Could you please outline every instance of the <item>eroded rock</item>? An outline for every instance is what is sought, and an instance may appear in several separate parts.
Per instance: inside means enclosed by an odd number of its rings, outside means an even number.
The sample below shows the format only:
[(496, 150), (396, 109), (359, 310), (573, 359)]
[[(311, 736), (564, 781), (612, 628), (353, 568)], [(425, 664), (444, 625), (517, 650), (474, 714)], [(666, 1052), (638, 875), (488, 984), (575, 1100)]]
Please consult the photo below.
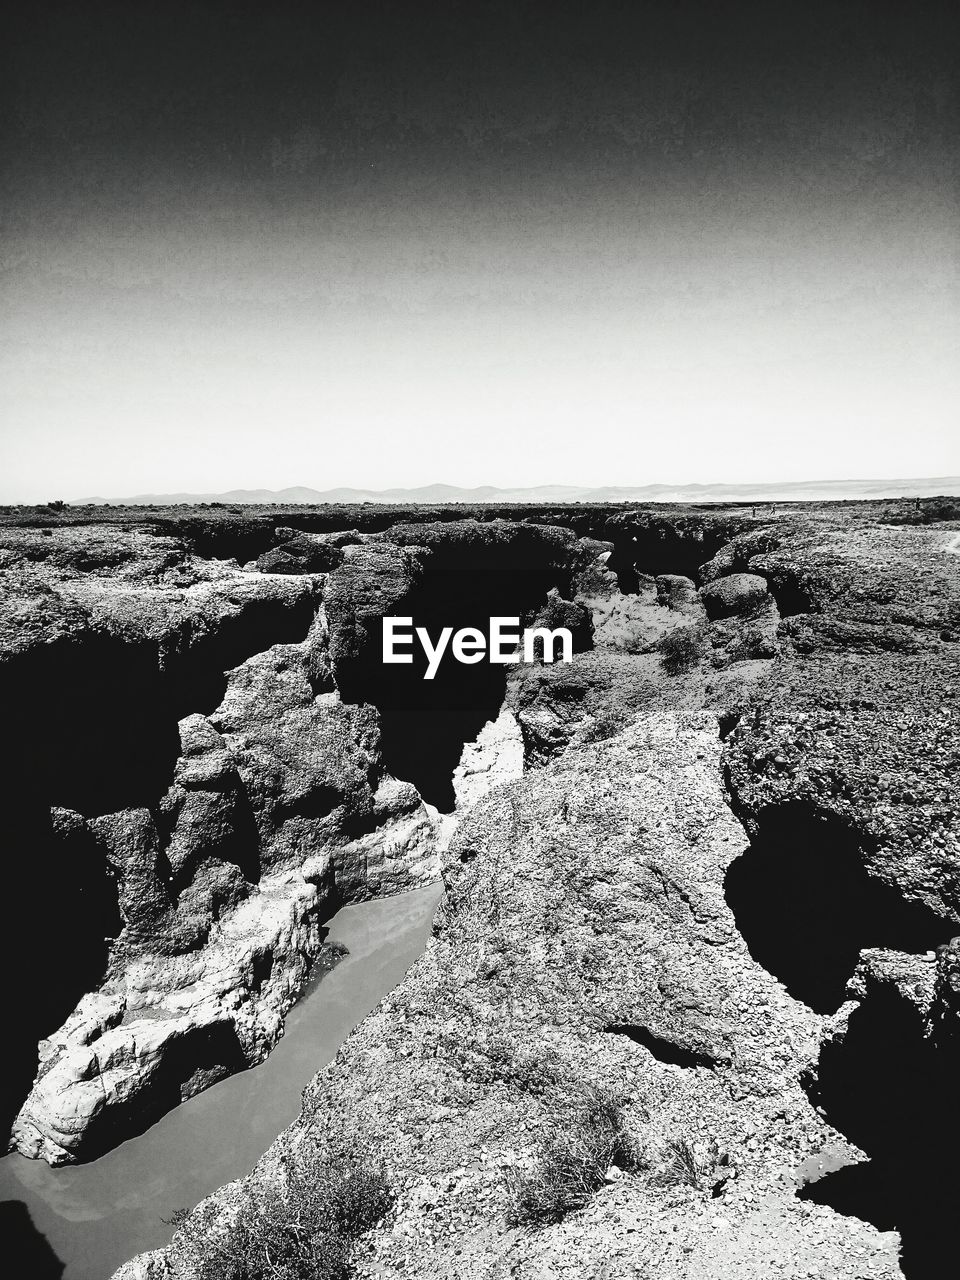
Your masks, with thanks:
[(747, 573), (736, 573), (714, 579), (699, 590), (708, 617), (712, 620), (748, 613), (763, 606), (769, 599), (766, 580), (758, 575)]
[(495, 721), (488, 722), (474, 741), (465, 745), (453, 781), (458, 810), (466, 811), (495, 788), (522, 776), (524, 764), (523, 736), (515, 716), (508, 708), (504, 707)]
[(190, 715), (179, 726), (181, 750), (170, 787), (154, 808), (124, 810), (92, 819), (86, 826), (119, 884), (118, 904), (123, 924), (100, 989), (86, 996), (60, 1029), (41, 1042), (38, 1078), (15, 1123), (11, 1140), (21, 1152), (56, 1163), (90, 1158), (145, 1127), (172, 1105), (230, 1072), (260, 1061), (282, 1033), (283, 1020), (320, 952), (320, 922), (340, 900), (425, 884), (437, 876), (434, 825), (414, 787), (388, 778), (381, 766), (376, 714), (367, 705), (346, 706), (334, 692), (315, 694), (316, 653), (327, 633), (318, 625), (300, 645), (279, 645), (254, 656), (230, 673), (223, 702), (211, 716)]
[[(817, 1274), (898, 1276), (896, 1225), (903, 1233), (904, 1269), (918, 1268), (924, 1221), (898, 1167), (936, 1168), (936, 1205), (950, 1170), (916, 1135), (935, 1133), (955, 1078), (956, 967), (948, 938), (960, 921), (955, 810), (958, 560), (950, 530), (880, 525), (872, 508), (818, 508), (781, 515), (652, 511), (606, 517), (602, 530), (571, 514), (578, 534), (492, 520), (385, 527), (385, 515), (322, 543), (328, 573), (305, 573), (316, 543), (284, 528), (288, 573), (259, 573), (196, 558), (197, 538), (263, 555), (277, 521), (247, 538), (213, 520), (183, 522), (182, 537), (137, 533), (24, 532), (4, 546), (0, 571), (13, 586), (3, 624), (24, 685), (46, 711), (42, 735), (25, 716), (16, 747), (48, 765), (39, 790), (11, 754), (9, 774), (23, 790), (20, 826), (51, 867), (76, 850), (79, 881), (110, 941), (90, 948), (79, 997), (28, 1024), (43, 1064), (16, 1126), (21, 1148), (56, 1161), (94, 1153), (272, 1045), (320, 944), (314, 927), (338, 900), (421, 883), (436, 870), (437, 824), (413, 785), (391, 776), (368, 681), (383, 613), (508, 600), (533, 616), (552, 590), (591, 613), (595, 646), (566, 663), (512, 672), (501, 718), (502, 684), (444, 738), (443, 776), (473, 810), (443, 853), (448, 895), (426, 956), (312, 1085), (302, 1119), (276, 1143), (248, 1182), (252, 1192), (278, 1181), (281, 1158), (346, 1123), (375, 1136), (385, 1149), (398, 1206), (366, 1242), (360, 1266), (387, 1275), (590, 1273), (767, 1277), (785, 1255)], [(599, 1081), (611, 1082), (643, 1159), (636, 1168), (608, 1168), (584, 1209), (532, 1236), (503, 1229), (514, 1172), (528, 1170), (562, 1113), (549, 1099)], [(102, 786), (83, 764), (93, 742), (84, 714), (55, 717), (54, 673), (116, 675), (103, 738), (119, 763)], [(725, 890), (728, 870), (789, 859), (788, 895), (754, 877), (746, 888), (755, 917), (774, 922), (788, 906), (794, 917), (765, 952)], [(803, 878), (812, 867), (823, 884), (838, 876), (855, 892), (832, 891), (829, 927), (844, 945), (828, 1002), (807, 998), (824, 911)], [(668, 678), (655, 652), (639, 652), (657, 631), (697, 623), (708, 660)], [(857, 1184), (886, 1162), (896, 1194), (881, 1214)], [(130, 1266), (127, 1275), (184, 1271), (174, 1247)], [(149, 757), (124, 727), (128, 704), (149, 734)], [(834, 1169), (797, 1198), (807, 1168)], [(503, 784), (518, 764), (518, 727), (529, 771)], [(402, 717), (396, 716), (392, 759), (403, 758)], [(215, 1198), (226, 1217), (238, 1203), (230, 1187)], [(911, 1081), (909, 1107), (895, 1100), (905, 1078)], [(707, 598), (724, 616), (703, 618)]]

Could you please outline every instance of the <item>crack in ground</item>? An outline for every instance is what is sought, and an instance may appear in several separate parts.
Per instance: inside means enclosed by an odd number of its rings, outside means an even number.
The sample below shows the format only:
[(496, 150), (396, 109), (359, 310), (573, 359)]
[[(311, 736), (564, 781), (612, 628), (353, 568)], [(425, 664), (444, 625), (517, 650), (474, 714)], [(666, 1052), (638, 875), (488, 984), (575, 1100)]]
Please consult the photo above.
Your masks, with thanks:
[(960, 1146), (960, 1112), (956, 1098), (960, 1067), (960, 1043), (928, 1035), (920, 1012), (894, 988), (884, 987), (871, 993), (851, 1015), (845, 1035), (823, 1043), (815, 1076), (804, 1082), (809, 1095), (829, 1123), (869, 1155), (870, 1161), (840, 1169), (801, 1189), (799, 1197), (871, 1223), (879, 1230), (898, 1230), (901, 1236), (901, 1269), (908, 1280), (939, 1280), (950, 1272), (949, 1258), (956, 1254), (957, 1151)]
[(748, 849), (730, 864), (725, 879), (725, 897), (753, 959), (784, 984), (790, 994), (820, 1014), (837, 1012), (864, 947), (882, 947), (919, 954), (948, 941), (955, 927), (921, 903), (907, 901), (893, 888), (868, 874), (862, 863), (863, 840), (852, 827), (801, 802), (762, 809), (755, 817), (756, 833)]
[(686, 1069), (705, 1068), (714, 1069), (719, 1059), (707, 1053), (694, 1050), (666, 1037), (658, 1036), (645, 1026), (630, 1024), (613, 1024), (604, 1029), (609, 1034), (622, 1035), (646, 1049), (661, 1063), (678, 1066)]

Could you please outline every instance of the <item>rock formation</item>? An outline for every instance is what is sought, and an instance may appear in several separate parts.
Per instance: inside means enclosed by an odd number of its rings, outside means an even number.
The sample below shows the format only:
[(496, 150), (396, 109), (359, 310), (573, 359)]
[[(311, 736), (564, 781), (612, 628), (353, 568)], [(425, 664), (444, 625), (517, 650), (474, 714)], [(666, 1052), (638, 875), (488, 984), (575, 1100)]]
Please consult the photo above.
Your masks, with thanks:
[[(79, 746), (62, 761), (46, 739), (29, 744), (37, 809), (49, 803), (46, 829), (60, 859), (83, 858), (85, 899), (99, 903), (83, 926), (110, 929), (85, 992), (63, 1021), (32, 1019), (38, 1041), (36, 1077), (12, 1124), (11, 1142), (20, 1152), (56, 1163), (97, 1156), (218, 1078), (261, 1060), (282, 1033), (283, 1019), (321, 951), (322, 923), (343, 901), (410, 888), (437, 878), (437, 836), (449, 833), (412, 784), (390, 776), (382, 748), (376, 688), (364, 688), (380, 617), (390, 610), (419, 607), (425, 578), (445, 586), (464, 558), (489, 579), (495, 597), (501, 572), (523, 578), (505, 597), (505, 606), (573, 615), (589, 643), (587, 612), (546, 591), (563, 572), (572, 537), (566, 530), (468, 522), (338, 537), (281, 531), (278, 549), (247, 568), (196, 558), (181, 544), (135, 531), (8, 532), (5, 571), (13, 586), (5, 676), (19, 699), (25, 736), (44, 696), (43, 679), (84, 679), (80, 697), (100, 696), (110, 719), (130, 714), (113, 682), (131, 651), (137, 663), (129, 694), (153, 699), (145, 729), (164, 746), (156, 760), (118, 762), (119, 781), (87, 780)], [(497, 721), (502, 745), (487, 734), (460, 767), (461, 788), (470, 801), (523, 765), (506, 722)], [(300, 642), (265, 645), (272, 624), (279, 639), (290, 630), (295, 617)], [(135, 719), (119, 744), (143, 755)], [(64, 672), (57, 667), (65, 641), (80, 658)], [(105, 636), (117, 642), (99, 655)]]
[[(227, 1237), (246, 1200), (278, 1195), (303, 1151), (338, 1151), (347, 1131), (380, 1153), (395, 1203), (356, 1249), (358, 1275), (753, 1277), (778, 1273), (927, 1280), (948, 1237), (955, 1174), (951, 1092), (957, 1066), (960, 867), (955, 795), (960, 743), (960, 567), (949, 510), (881, 503), (781, 510), (572, 510), (565, 528), (528, 509), (522, 521), (429, 518), (397, 524), (362, 507), (340, 514), (342, 535), (288, 512), (237, 522), (166, 515), (165, 524), (3, 529), (0, 563), (8, 584), (2, 674), (16, 718), (5, 770), (17, 840), (37, 849), (52, 885), (20, 869), (17, 892), (66, 928), (66, 897), (83, 899), (68, 936), (85, 960), (50, 996), (27, 989), (21, 1040), (39, 1048), (40, 1070), (19, 1068), (14, 1135), (20, 1148), (52, 1160), (88, 1158), (203, 1086), (267, 1053), (321, 946), (322, 919), (341, 901), (422, 883), (442, 869), (446, 893), (426, 955), (309, 1086), (302, 1115), (245, 1178), (194, 1211), (205, 1235)], [(377, 622), (387, 612), (463, 626), (485, 611), (579, 622), (580, 648), (571, 663), (455, 672), (435, 691), (409, 671), (385, 674), (376, 661)], [(601, 1112), (619, 1135), (574, 1201), (533, 1221), (530, 1197), (575, 1138), (582, 1153)], [(123, 1280), (198, 1275), (188, 1220), (168, 1248), (128, 1263)]]

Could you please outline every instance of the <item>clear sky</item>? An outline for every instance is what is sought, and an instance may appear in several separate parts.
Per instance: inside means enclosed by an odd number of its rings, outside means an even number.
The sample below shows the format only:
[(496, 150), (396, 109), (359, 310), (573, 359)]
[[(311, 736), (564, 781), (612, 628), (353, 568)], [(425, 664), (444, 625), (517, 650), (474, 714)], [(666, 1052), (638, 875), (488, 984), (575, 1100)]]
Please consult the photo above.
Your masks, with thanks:
[(92, 4), (32, 7), (13, 21), (6, 38), (8, 108), (3, 151), (3, 352), (0, 370), (0, 502), (285, 486), (621, 484), (939, 475), (960, 473), (956, 34), (952, 5), (642, 3), (249, 4)]

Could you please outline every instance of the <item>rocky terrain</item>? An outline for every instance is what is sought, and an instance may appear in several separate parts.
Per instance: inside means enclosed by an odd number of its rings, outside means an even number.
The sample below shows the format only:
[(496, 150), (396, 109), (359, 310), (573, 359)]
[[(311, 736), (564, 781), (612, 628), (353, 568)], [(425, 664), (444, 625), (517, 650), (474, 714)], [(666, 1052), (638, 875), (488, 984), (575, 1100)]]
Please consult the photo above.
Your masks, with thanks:
[[(283, 1016), (323, 953), (323, 922), (341, 902), (443, 879), (446, 892), (426, 954), (308, 1087), (302, 1114), (243, 1182), (225, 1188), (183, 1222), (168, 1249), (129, 1262), (123, 1279), (268, 1274), (225, 1266), (222, 1250), (253, 1205), (288, 1195), (304, 1159), (329, 1170), (362, 1149), (382, 1170), (387, 1193), (353, 1249), (360, 1276), (924, 1277), (938, 1275), (956, 1193), (954, 1084), (960, 1051), (960, 864), (956, 820), (960, 735), (960, 510), (952, 499), (807, 507), (463, 509), (135, 512), (8, 512), (0, 528), (9, 888), (16, 906), (5, 972), (19, 974), (8, 1057), (11, 1143), (52, 1163), (92, 1158), (222, 1075), (260, 1060), (282, 1033)], [(402, 612), (424, 625), (473, 626), (496, 612), (573, 630), (573, 662), (508, 668), (448, 666), (436, 682), (379, 662), (379, 618)]]

